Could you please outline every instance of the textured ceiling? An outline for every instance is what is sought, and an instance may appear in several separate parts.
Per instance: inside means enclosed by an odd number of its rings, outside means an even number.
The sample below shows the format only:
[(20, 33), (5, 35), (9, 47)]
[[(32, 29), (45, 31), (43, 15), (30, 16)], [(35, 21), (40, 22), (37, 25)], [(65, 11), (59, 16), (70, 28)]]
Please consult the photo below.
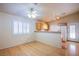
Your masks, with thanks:
[[(38, 4), (35, 6), (34, 4), (26, 3), (15, 3), (17, 4), (9, 3), (11, 4), (5, 3), (0, 3), (0, 12), (6, 12), (6, 13), (15, 15), (19, 16), (26, 17), (27, 13), (28, 10), (32, 7), (36, 9), (37, 11), (38, 9), (38, 14), (39, 14), (43, 16), (43, 17), (47, 17), (52, 20), (55, 20), (57, 16), (58, 16), (62, 17), (76, 12), (79, 11), (79, 4), (77, 3), (42, 3)], [(40, 13), (41, 13), (42, 14), (40, 14)]]

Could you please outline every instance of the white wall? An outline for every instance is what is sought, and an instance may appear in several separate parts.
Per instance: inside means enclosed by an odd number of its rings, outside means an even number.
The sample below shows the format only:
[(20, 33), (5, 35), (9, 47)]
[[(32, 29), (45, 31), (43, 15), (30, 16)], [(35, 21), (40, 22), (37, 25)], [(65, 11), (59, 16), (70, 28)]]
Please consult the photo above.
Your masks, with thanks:
[[(15, 46), (20, 44), (27, 43), (27, 42), (30, 42), (34, 40), (33, 38), (35, 37), (33, 35), (35, 34), (33, 33), (34, 32), (34, 21), (31, 20), (30, 19), (27, 19), (28, 18), (24, 19), (25, 18), (19, 17), (19, 16), (8, 15), (10, 14), (2, 13), (2, 12), (0, 12), (0, 49), (7, 48), (9, 47)], [(28, 33), (23, 35), (15, 35), (13, 34), (13, 28), (12, 27), (13, 27), (13, 23), (12, 23), (15, 20), (24, 22), (29, 23), (30, 27), (29, 30), (31, 32)], [(32, 34), (33, 34), (33, 35)]]
[(60, 26), (57, 24), (50, 24), (50, 31), (57, 31), (55, 32), (60, 31)]

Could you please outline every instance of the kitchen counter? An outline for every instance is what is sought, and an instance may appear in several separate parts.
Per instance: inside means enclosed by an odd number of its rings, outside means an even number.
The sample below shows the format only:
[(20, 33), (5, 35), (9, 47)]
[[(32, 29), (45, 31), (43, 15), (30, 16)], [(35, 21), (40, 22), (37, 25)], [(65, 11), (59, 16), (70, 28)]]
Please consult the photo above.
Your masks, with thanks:
[(50, 32), (46, 31), (36, 31), (34, 32), (46, 33), (62, 33), (59, 31), (48, 31)]
[(40, 32), (35, 31), (35, 33), (37, 41), (39, 41), (52, 46), (59, 48), (61, 48), (61, 41), (62, 43), (61, 38), (61, 32), (50, 32), (38, 31)]

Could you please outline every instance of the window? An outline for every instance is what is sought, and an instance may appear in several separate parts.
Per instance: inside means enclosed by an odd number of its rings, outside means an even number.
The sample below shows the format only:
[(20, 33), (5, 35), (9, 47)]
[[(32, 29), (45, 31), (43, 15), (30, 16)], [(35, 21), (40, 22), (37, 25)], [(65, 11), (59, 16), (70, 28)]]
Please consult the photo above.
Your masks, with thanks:
[(75, 25), (70, 25), (70, 37), (71, 39), (75, 39)]
[(14, 30), (13, 31), (14, 34), (25, 34), (29, 32), (29, 24), (28, 23), (26, 24), (25, 22), (15, 21), (13, 23), (14, 26), (13, 27)]

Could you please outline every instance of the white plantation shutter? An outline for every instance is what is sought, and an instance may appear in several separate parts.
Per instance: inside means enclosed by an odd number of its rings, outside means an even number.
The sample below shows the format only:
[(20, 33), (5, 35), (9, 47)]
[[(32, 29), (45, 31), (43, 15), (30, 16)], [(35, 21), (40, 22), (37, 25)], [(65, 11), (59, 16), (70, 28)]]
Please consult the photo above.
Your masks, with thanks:
[(24, 34), (29, 33), (29, 24), (27, 22), (27, 24), (24, 22), (14, 21), (13, 26), (14, 24), (13, 29), (13, 33), (16, 34)]

